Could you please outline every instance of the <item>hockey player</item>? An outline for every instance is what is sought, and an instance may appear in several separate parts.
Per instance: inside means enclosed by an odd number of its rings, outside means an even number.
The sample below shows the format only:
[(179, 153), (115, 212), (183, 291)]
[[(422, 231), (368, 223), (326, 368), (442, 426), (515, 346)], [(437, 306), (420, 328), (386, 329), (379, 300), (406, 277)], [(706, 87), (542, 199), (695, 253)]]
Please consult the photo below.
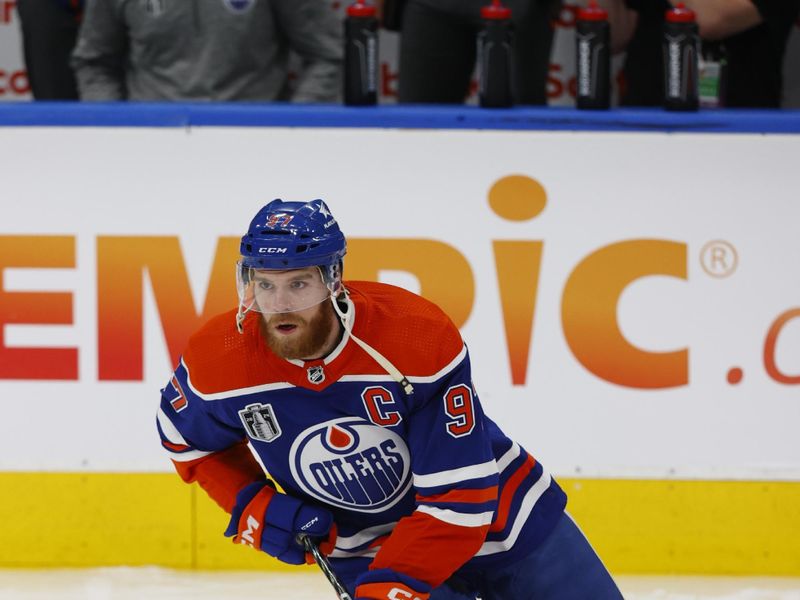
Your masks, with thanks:
[(346, 240), (322, 199), (305, 203), (274, 200), (257, 212), (241, 242), (241, 259), (237, 265), (239, 308), (213, 318), (193, 335), (172, 378), (163, 391), (157, 422), (162, 442), (184, 482), (197, 482), (231, 517), (225, 535), (293, 565), (307, 561), (297, 535), (305, 534), (316, 540), (352, 596), (359, 600), (525, 600), (620, 599), (620, 594), (605, 567), (565, 511), (566, 495), (543, 467), (484, 414), (471, 378), (469, 354), (457, 328), (437, 306), (414, 294), (382, 283), (341, 281)]

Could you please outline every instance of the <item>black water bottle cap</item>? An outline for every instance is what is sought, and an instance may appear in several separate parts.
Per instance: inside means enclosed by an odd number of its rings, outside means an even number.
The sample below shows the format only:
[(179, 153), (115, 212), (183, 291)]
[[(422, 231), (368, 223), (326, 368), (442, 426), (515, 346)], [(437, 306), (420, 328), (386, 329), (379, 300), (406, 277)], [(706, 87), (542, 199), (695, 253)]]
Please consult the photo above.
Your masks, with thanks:
[(357, 0), (347, 7), (347, 16), (352, 17), (372, 17), (376, 16), (376, 7), (372, 4), (367, 4), (362, 0)]
[(481, 18), (489, 20), (509, 20), (511, 17), (511, 9), (501, 4), (499, 0), (492, 0), (492, 4), (481, 7)]
[(590, 1), (587, 7), (583, 7), (579, 9), (577, 19), (584, 21), (608, 21), (608, 12), (597, 4), (597, 0), (590, 0)]
[(688, 8), (681, 2), (671, 9), (666, 11), (665, 16), (667, 22), (674, 23), (694, 23), (696, 20), (696, 14), (692, 9)]

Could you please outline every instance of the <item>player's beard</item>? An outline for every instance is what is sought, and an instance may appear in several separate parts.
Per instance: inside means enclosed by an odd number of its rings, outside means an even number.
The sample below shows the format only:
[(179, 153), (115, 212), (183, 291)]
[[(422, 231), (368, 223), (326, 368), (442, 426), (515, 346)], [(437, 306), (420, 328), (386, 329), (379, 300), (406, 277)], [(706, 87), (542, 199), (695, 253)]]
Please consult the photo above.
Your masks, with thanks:
[[(286, 359), (298, 359), (321, 358), (333, 329), (338, 328), (339, 324), (330, 302), (325, 302), (320, 308), (310, 319), (305, 319), (296, 314), (288, 313), (271, 315), (265, 322), (263, 328), (268, 346), (277, 356)], [(296, 324), (302, 331), (294, 335), (288, 336), (283, 336), (274, 332), (274, 326), (279, 323), (287, 323)]]

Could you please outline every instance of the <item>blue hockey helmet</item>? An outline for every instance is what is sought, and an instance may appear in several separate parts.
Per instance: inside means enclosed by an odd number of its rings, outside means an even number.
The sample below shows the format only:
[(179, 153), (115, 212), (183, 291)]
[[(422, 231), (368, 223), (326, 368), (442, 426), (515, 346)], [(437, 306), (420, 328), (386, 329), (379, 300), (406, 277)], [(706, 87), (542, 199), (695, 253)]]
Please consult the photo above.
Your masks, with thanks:
[[(341, 279), (343, 258), (346, 252), (346, 240), (326, 204), (318, 198), (309, 202), (286, 202), (276, 199), (264, 206), (253, 218), (247, 232), (242, 238), (240, 248), (241, 258), (237, 264), (237, 289), (239, 296), (239, 309), (237, 313), (237, 325), (240, 330), (245, 315), (249, 310), (268, 314), (300, 311), (320, 303), (327, 298), (336, 298), (343, 290)], [(287, 292), (279, 292), (275, 281), (276, 275), (270, 275), (270, 271), (292, 271), (316, 266), (320, 276), (316, 280), (292, 281)]]
[(277, 198), (265, 205), (253, 218), (247, 232), (241, 239), (240, 251), (243, 266), (259, 269), (281, 270), (296, 269), (311, 266), (329, 267), (339, 265), (346, 252), (345, 237), (324, 201), (317, 199), (307, 202), (285, 202)]

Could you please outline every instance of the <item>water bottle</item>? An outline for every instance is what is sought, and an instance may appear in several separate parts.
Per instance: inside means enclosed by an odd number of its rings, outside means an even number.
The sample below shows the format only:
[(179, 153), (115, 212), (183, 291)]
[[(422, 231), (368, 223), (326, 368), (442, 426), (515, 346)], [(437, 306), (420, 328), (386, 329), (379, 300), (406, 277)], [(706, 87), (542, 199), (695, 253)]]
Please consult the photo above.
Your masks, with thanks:
[(663, 48), (664, 70), (665, 75), (664, 106), (667, 110), (688, 111), (697, 110), (699, 105), (698, 64), (700, 41), (695, 13), (690, 9), (686, 8), (682, 2), (675, 7), (665, 12)]
[(361, 0), (357, 0), (347, 7), (344, 23), (345, 45), (344, 101), (346, 105), (354, 105), (361, 106), (377, 104), (378, 68), (378, 23), (375, 6), (370, 4), (366, 4)]
[(500, 0), (492, 0), (492, 4), (481, 8), (481, 16), (483, 20), (483, 27), (478, 36), (478, 56), (479, 102), (482, 107), (509, 107), (513, 105), (513, 85), (514, 61), (512, 44), (513, 38), (510, 9), (500, 4)]
[(576, 104), (579, 109), (608, 109), (610, 105), (610, 31), (607, 11), (598, 6), (596, 0), (590, 0), (588, 8), (581, 8), (578, 12), (576, 26), (576, 64), (577, 86)]

